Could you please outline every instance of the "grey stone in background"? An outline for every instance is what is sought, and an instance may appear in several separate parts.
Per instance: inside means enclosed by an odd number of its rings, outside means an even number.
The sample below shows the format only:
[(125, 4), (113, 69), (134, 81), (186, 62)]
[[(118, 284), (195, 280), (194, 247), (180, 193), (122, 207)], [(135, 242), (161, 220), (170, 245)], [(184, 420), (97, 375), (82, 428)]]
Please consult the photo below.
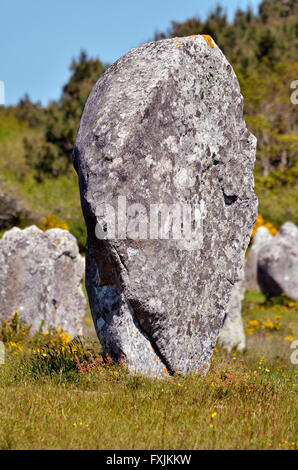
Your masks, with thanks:
[(230, 352), (234, 348), (241, 352), (245, 347), (245, 335), (243, 325), (241, 311), (242, 313), (242, 303), (244, 296), (245, 291), (244, 274), (244, 269), (242, 275), (239, 281), (237, 281), (233, 287), (231, 295), (226, 311), (226, 318), (223, 327), (219, 333), (218, 342), (221, 345)]
[(5, 233), (0, 240), (0, 320), (10, 319), (16, 309), (21, 319), (32, 325), (33, 332), (38, 330), (43, 320), (45, 330), (50, 326), (60, 326), (72, 336), (82, 333), (83, 322), (86, 311), (86, 301), (82, 288), (82, 282), (84, 270), (84, 259), (79, 253), (76, 239), (68, 231), (60, 229), (51, 229), (45, 232), (33, 225), (23, 230), (15, 227)]
[(270, 242), (273, 237), (265, 226), (260, 226), (257, 230), (253, 239), (252, 245), (250, 249), (247, 257), (245, 263), (245, 284), (246, 288), (253, 289), (258, 289), (257, 273), (257, 269), (258, 259), (259, 252), (262, 246), (267, 243)]
[[(116, 360), (122, 355), (130, 370), (150, 375), (161, 375), (166, 368), (169, 372), (189, 373), (208, 368), (234, 284), (238, 281), (244, 256), (257, 213), (257, 201), (254, 191), (253, 169), (255, 160), (256, 138), (247, 130), (243, 115), (243, 101), (237, 79), (231, 66), (217, 46), (212, 47), (200, 36), (150, 42), (133, 49), (111, 66), (99, 80), (89, 96), (82, 117), (73, 154), (74, 164), (79, 176), (82, 207), (88, 231), (88, 243), (86, 261), (86, 285), (96, 331), (104, 349)], [(116, 220), (116, 237), (111, 240), (99, 240), (95, 235), (96, 223), (103, 224), (106, 219), (97, 211), (108, 204), (117, 210), (118, 196), (126, 197), (128, 205), (135, 203), (144, 205), (148, 214), (150, 204), (187, 204), (199, 209), (201, 216), (201, 224), (195, 238), (190, 240), (136, 239), (132, 236), (119, 237), (118, 229), (125, 232), (126, 225)], [(138, 226), (136, 212), (128, 215), (128, 227)]]
[(290, 298), (294, 299), (298, 299), (298, 228), (293, 222), (286, 222), (280, 229), (277, 235), (272, 238), (269, 242), (263, 245), (259, 253), (258, 262), (258, 283), (263, 293), (268, 297), (278, 296), (283, 293)]
[(32, 222), (38, 220), (37, 216), (27, 209), (23, 207), (19, 200), (12, 197), (5, 192), (0, 188), (0, 230), (10, 228), (17, 224), (21, 221), (24, 220)]

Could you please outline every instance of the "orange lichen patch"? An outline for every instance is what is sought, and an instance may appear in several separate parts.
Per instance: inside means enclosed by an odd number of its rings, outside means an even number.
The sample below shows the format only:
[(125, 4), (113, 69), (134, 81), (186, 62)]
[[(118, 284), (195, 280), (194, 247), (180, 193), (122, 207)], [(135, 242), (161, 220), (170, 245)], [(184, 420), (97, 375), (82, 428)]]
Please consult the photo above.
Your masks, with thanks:
[(199, 35), (202, 36), (204, 38), (208, 45), (212, 48), (214, 48), (213, 40), (212, 39), (210, 35), (201, 34), (203, 35)]

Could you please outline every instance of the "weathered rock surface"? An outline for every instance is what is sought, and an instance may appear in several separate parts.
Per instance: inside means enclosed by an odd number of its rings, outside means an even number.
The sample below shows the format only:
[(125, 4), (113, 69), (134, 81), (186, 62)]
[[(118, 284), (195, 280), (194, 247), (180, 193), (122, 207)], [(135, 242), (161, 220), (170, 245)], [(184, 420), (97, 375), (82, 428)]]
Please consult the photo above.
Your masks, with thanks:
[[(149, 43), (133, 49), (111, 66), (98, 81), (88, 98), (81, 121), (73, 154), (74, 164), (79, 176), (82, 207), (88, 231), (86, 266), (86, 284), (96, 331), (105, 350), (116, 360), (122, 355), (131, 370), (159, 376), (163, 371), (186, 373), (208, 368), (234, 284), (238, 281), (244, 256), (257, 213), (257, 201), (254, 193), (253, 170), (255, 155), (256, 139), (247, 129), (243, 117), (242, 98), (236, 76), (220, 49), (210, 40), (196, 36)], [(198, 217), (192, 236), (187, 229), (187, 214), (182, 224), (174, 210), (168, 216), (162, 213), (160, 224), (163, 230), (157, 236), (154, 223), (155, 203), (170, 206), (176, 204), (184, 213), (184, 206), (191, 207)], [(173, 230), (167, 240), (167, 227), (172, 225)], [(117, 216), (113, 234), (113, 208)]]
[(298, 228), (293, 222), (286, 222), (280, 229), (277, 235), (272, 238), (267, 244), (263, 245), (259, 253), (258, 262), (258, 283), (263, 293), (268, 297), (277, 296), (283, 293), (293, 299), (298, 298)]
[(252, 245), (247, 256), (245, 264), (245, 287), (252, 289), (258, 289), (257, 273), (257, 269), (258, 259), (259, 252), (262, 246), (271, 241), (273, 237), (265, 226), (260, 226), (257, 230), (253, 239)]
[(241, 352), (245, 347), (245, 335), (243, 325), (241, 311), (242, 313), (242, 303), (244, 296), (245, 291), (244, 274), (244, 269), (240, 280), (236, 282), (232, 289), (231, 296), (226, 309), (226, 317), (222, 328), (219, 334), (218, 341), (219, 344), (224, 346), (229, 352), (234, 348)]
[(38, 330), (43, 320), (45, 330), (51, 325), (60, 326), (71, 335), (81, 334), (83, 322), (86, 311), (86, 301), (81, 286), (84, 270), (84, 260), (79, 253), (76, 239), (68, 231), (60, 229), (51, 229), (45, 232), (33, 225), (23, 230), (16, 227), (6, 232), (0, 240), (0, 320), (10, 319), (15, 310), (18, 310), (20, 319), (31, 325), (33, 330)]

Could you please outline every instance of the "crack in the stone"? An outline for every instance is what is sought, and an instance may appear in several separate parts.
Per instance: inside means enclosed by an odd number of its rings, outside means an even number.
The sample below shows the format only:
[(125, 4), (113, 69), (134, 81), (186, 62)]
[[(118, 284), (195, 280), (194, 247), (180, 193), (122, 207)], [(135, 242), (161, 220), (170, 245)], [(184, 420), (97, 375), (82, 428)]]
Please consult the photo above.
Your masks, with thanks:
[[(169, 363), (160, 351), (155, 341), (152, 337), (148, 331), (141, 326), (137, 313), (134, 311), (139, 309), (138, 308), (136, 304), (140, 303), (139, 302), (135, 300), (129, 300), (131, 301), (127, 301), (133, 313), (133, 319), (135, 319), (136, 325), (136, 326), (146, 339), (148, 339), (151, 345), (153, 350), (156, 355), (164, 365), (166, 368), (169, 375), (173, 375), (174, 373)], [(142, 313), (147, 317), (146, 313), (142, 308)]]
[(61, 258), (62, 256), (66, 256), (74, 260), (74, 258), (75, 260), (77, 256), (75, 255), (70, 255), (72, 254), (68, 251), (65, 251), (55, 258), (57, 260)]
[[(132, 316), (132, 319), (137, 329), (138, 329), (145, 339), (149, 341), (153, 350), (155, 354), (160, 360), (164, 365), (169, 375), (173, 375), (174, 372), (168, 362), (162, 354), (159, 349), (155, 341), (151, 336), (150, 333), (145, 330), (141, 325), (138, 317), (135, 311), (138, 307), (135, 305), (139, 302), (135, 300), (125, 300), (129, 308), (129, 310)], [(120, 266), (125, 273), (125, 275), (128, 275), (128, 270), (124, 262), (123, 257), (119, 252), (115, 246), (113, 248), (115, 253), (118, 258), (118, 263), (119, 261)], [(120, 276), (122, 277), (122, 272), (120, 272)], [(145, 313), (142, 309), (143, 315)], [(124, 281), (123, 283), (124, 284), (120, 283), (125, 285)]]
[(121, 255), (121, 254), (115, 246), (113, 247), (119, 258), (120, 265), (121, 264), (124, 268), (127, 275), (128, 273), (128, 269), (125, 263), (123, 255)]

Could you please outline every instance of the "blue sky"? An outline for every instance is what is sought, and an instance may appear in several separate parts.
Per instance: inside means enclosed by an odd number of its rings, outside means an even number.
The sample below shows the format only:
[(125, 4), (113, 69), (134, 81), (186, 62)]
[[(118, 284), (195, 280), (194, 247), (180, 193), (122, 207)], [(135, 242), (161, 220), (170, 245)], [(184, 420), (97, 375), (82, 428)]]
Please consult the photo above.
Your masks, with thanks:
[[(65, 0), (0, 0), (0, 78), (5, 84), (5, 105), (15, 104), (27, 92), (33, 101), (40, 101), (45, 105), (51, 100), (59, 98), (63, 84), (67, 82), (69, 75), (69, 66), (73, 57), (77, 57), (82, 48), (86, 49), (89, 55), (98, 57), (104, 62), (112, 63), (133, 47), (152, 39), (155, 30), (166, 31), (170, 25), (171, 20), (182, 21), (197, 15), (204, 19), (209, 11), (216, 5), (218, 1), (190, 0)], [(249, 4), (255, 11), (260, 0), (221, 0), (221, 4), (227, 11), (230, 19), (238, 7), (244, 8)]]

